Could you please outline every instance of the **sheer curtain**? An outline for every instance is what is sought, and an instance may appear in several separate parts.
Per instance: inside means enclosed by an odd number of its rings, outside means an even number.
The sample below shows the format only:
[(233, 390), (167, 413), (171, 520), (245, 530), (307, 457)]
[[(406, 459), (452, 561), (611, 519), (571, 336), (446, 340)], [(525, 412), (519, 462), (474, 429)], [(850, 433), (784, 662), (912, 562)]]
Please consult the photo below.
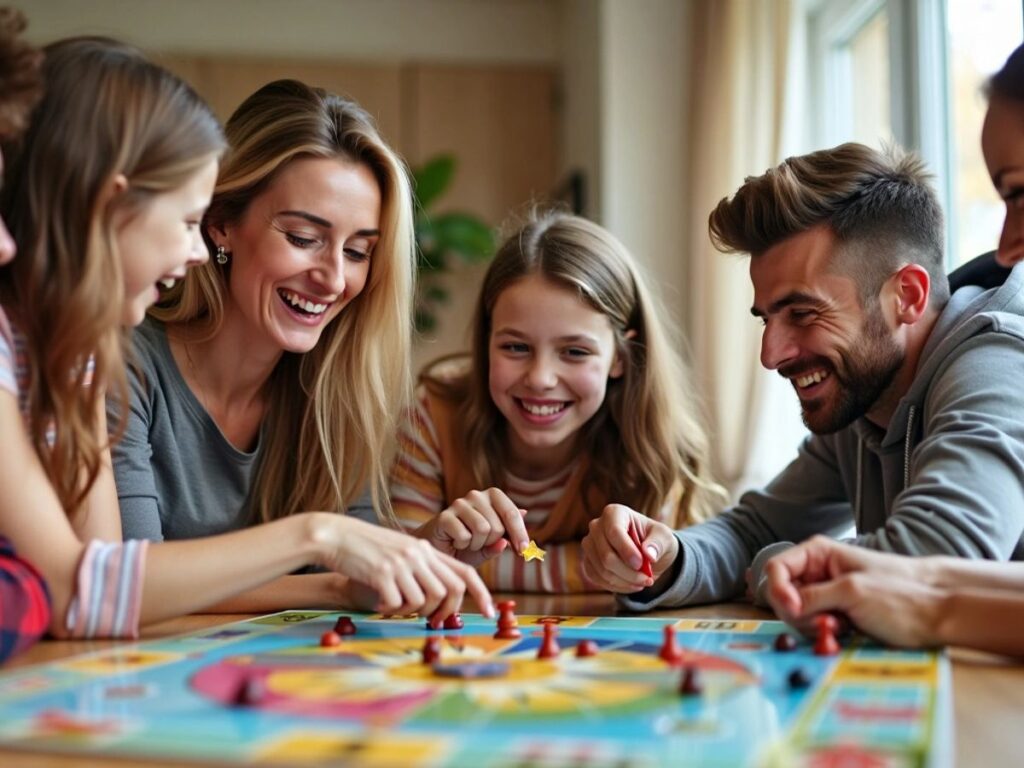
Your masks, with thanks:
[(708, 404), (707, 419), (713, 438), (713, 468), (718, 479), (734, 494), (768, 479), (793, 457), (803, 431), (796, 399), (787, 382), (759, 365), (761, 325), (749, 314), (752, 297), (747, 258), (715, 252), (708, 239), (707, 216), (720, 199), (732, 194), (748, 175), (758, 175), (791, 154), (805, 152), (805, 33), (799, 0), (702, 0), (694, 6), (692, 51), (694, 56), (690, 122), (689, 239), (688, 325), (695, 375)]

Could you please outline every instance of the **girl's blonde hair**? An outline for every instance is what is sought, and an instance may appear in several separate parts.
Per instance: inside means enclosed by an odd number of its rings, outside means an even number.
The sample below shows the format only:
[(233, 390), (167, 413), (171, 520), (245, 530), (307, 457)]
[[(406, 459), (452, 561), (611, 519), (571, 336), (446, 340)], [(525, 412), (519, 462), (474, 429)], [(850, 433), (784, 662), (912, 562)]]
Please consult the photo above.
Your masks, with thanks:
[[(288, 163), (298, 158), (333, 158), (366, 166), (375, 176), (381, 191), (380, 237), (374, 249), (366, 287), (325, 330), (317, 346), (305, 355), (284, 353), (268, 384), (269, 403), (258, 470), (250, 495), (254, 518), (263, 522), (306, 510), (342, 511), (369, 483), (375, 507), (390, 519), (392, 515), (385, 484), (399, 415), (408, 398), (414, 243), (410, 185), (403, 163), (380, 136), (371, 117), (352, 101), (293, 80), (279, 80), (262, 87), (241, 104), (225, 126), (229, 146), (204, 224), (204, 236), (212, 252), (209, 230), (239, 222), (252, 200), (266, 189)], [(221, 324), (229, 268), (211, 260), (188, 275), (151, 314), (169, 324), (198, 323), (203, 338), (215, 336)]]
[(578, 450), (591, 458), (585, 486), (596, 486), (607, 500), (627, 504), (653, 517), (682, 483), (682, 496), (676, 525), (706, 519), (720, 491), (707, 476), (707, 438), (696, 416), (697, 402), (686, 367), (672, 347), (660, 318), (660, 312), (628, 250), (610, 232), (583, 218), (556, 211), (536, 212), (501, 245), (485, 276), (474, 315), (470, 371), (460, 380), (425, 374), (421, 379), (433, 393), (463, 401), (459, 416), (475, 481), (481, 487), (500, 484), (506, 463), (507, 427), (489, 392), (489, 354), (492, 313), (501, 292), (529, 275), (537, 275), (572, 290), (584, 303), (608, 317), (624, 371), (621, 377), (609, 380), (605, 402), (580, 432)]
[[(206, 105), (182, 80), (148, 61), (134, 48), (103, 38), (75, 38), (46, 47), (43, 71), (45, 90), (22, 140), (3, 145), (7, 168), (0, 209), (18, 247), (18, 257), (0, 271), (0, 302), (15, 320), (27, 343), (29, 433), (32, 443), (66, 511), (76, 511), (96, 479), (109, 437), (96, 429), (106, 393), (121, 407), (128, 401), (120, 331), (123, 297), (122, 259), (133, 255), (118, 253), (114, 213), (138, 214), (159, 194), (177, 188), (222, 151), (224, 143), (218, 123)], [(127, 190), (111, 196), (112, 179), (120, 173), (127, 179)]]

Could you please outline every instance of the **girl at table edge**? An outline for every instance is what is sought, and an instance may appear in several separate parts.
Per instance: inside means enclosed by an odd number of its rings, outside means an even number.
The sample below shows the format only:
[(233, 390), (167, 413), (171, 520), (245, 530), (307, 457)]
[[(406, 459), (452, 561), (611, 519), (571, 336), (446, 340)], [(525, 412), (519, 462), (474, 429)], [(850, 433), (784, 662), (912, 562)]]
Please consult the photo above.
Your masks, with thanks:
[(109, 40), (78, 38), (47, 46), (43, 68), (45, 91), (22, 141), (4, 146), (9, 161), (0, 209), (21, 254), (0, 272), (0, 368), (0, 520), (0, 533), (45, 576), (52, 598), (51, 632), (57, 636), (137, 636), (138, 626), (193, 611), (309, 564), (338, 570), (374, 592), (383, 611), (437, 613), (440, 617), (457, 609), (467, 588), (486, 614), (491, 612), (489, 595), (473, 570), (402, 534), (328, 513), (306, 513), (218, 537), (171, 543), (121, 542), (120, 518), (111, 472), (104, 399), (109, 394), (123, 403), (127, 394), (120, 326), (137, 324), (158, 294), (157, 284), (175, 280), (209, 257), (199, 236), (199, 223), (211, 196), (224, 139), (213, 115), (189, 87), (132, 48)]

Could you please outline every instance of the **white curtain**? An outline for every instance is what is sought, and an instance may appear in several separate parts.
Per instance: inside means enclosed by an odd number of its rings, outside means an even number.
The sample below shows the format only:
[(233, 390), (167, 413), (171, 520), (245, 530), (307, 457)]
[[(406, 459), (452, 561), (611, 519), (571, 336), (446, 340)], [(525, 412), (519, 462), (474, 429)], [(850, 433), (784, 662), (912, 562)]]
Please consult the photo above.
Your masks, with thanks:
[(687, 325), (696, 377), (708, 405), (708, 420), (713, 439), (713, 469), (718, 480), (735, 493), (766, 481), (792, 457), (803, 431), (797, 401), (787, 382), (759, 366), (761, 325), (749, 313), (752, 297), (747, 258), (720, 254), (709, 244), (707, 216), (721, 198), (731, 195), (748, 176), (760, 174), (789, 155), (805, 151), (805, 37), (800, 0), (698, 0), (693, 12), (693, 75), (690, 123), (690, 169), (688, 309)]

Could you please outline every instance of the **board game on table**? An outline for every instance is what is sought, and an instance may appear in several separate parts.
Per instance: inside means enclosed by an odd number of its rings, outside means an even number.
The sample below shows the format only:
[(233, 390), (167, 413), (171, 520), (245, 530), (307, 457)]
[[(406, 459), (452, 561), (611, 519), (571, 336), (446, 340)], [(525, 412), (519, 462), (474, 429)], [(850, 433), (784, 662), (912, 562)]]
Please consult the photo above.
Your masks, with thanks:
[[(390, 618), (350, 613), (356, 631), (333, 646), (320, 643), (342, 614), (322, 611), (287, 611), (170, 638), (127, 645), (0, 674), (0, 745), (15, 749), (67, 752), (90, 756), (131, 756), (233, 763), (348, 763), (376, 766), (657, 766), (661, 765), (754, 766), (943, 766), (951, 763), (951, 688), (948, 661), (942, 652), (889, 650), (859, 638), (845, 639), (837, 656), (816, 656), (812, 642), (800, 639), (792, 652), (776, 651), (776, 639), (787, 627), (776, 621), (630, 617), (518, 616), (520, 639), (495, 639), (495, 620), (464, 614), (462, 629), (430, 630), (421, 618)], [(671, 664), (658, 657), (668, 625), (673, 626), (682, 658)], [(557, 625), (558, 655), (538, 660), (545, 624)], [(440, 637), (437, 666), (422, 661), (427, 637)], [(699, 674), (696, 692), (681, 693), (682, 674)], [(577, 656), (576, 647), (585, 639), (597, 646), (595, 655)], [(807, 686), (790, 684), (798, 668)]]

